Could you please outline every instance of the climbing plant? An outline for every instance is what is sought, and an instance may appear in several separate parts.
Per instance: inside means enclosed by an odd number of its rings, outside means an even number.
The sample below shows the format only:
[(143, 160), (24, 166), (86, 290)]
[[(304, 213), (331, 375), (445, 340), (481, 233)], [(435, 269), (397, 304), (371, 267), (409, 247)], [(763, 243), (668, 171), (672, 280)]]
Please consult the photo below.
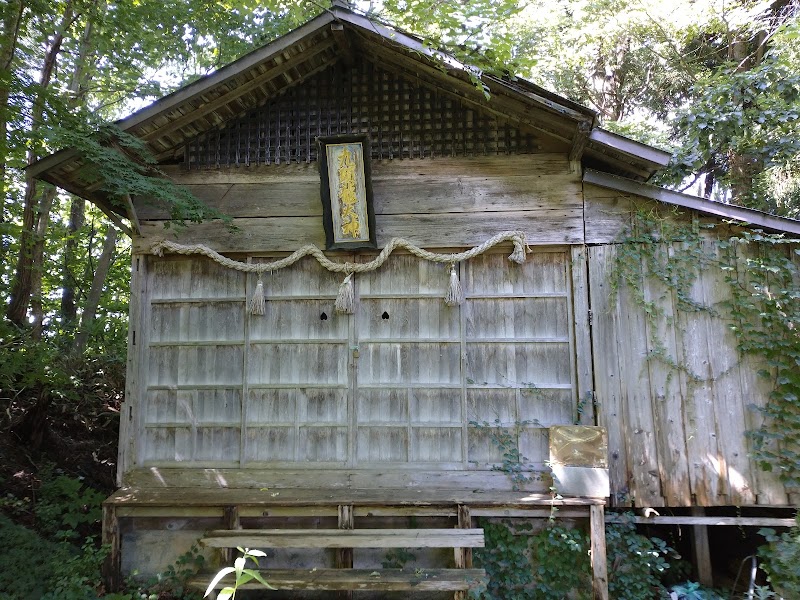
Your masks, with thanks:
[(721, 243), (724, 251), (721, 267), (726, 273), (726, 279), (731, 288), (730, 315), (733, 320), (732, 329), (736, 335), (740, 352), (760, 357), (763, 367), (759, 374), (769, 379), (772, 388), (766, 405), (759, 409), (765, 418), (759, 428), (748, 433), (754, 441), (754, 456), (764, 470), (775, 471), (786, 485), (800, 487), (800, 271), (797, 260), (800, 253), (796, 240), (790, 240), (778, 235), (745, 231)]
[[(624, 288), (633, 302), (641, 308), (647, 321), (650, 347), (647, 360), (657, 360), (668, 367), (670, 374), (683, 373), (690, 384), (702, 381), (702, 377), (669, 353), (662, 337), (663, 325), (674, 327), (674, 314), (665, 311), (660, 297), (650, 297), (646, 291), (653, 281), (673, 297), (676, 311), (690, 312), (705, 311), (727, 323), (734, 335), (740, 355), (752, 355), (762, 368), (758, 373), (769, 380), (772, 390), (764, 407), (749, 406), (763, 414), (760, 426), (748, 432), (753, 442), (753, 456), (764, 470), (777, 472), (783, 482), (790, 486), (800, 486), (800, 277), (798, 240), (757, 230), (741, 230), (730, 236), (717, 231), (715, 249), (703, 238), (702, 229), (715, 229), (715, 225), (687, 221), (673, 214), (666, 215), (639, 210), (635, 213), (631, 226), (620, 238), (613, 267), (612, 288), (615, 294)], [(730, 290), (729, 299), (716, 305), (707, 305), (697, 301), (691, 292), (700, 272), (710, 268), (720, 269)]]

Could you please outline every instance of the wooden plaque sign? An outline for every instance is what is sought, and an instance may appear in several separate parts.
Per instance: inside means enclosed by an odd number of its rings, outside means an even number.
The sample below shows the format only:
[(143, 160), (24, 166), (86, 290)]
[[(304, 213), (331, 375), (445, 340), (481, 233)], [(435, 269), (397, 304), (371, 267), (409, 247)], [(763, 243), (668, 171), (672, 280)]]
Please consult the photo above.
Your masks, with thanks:
[(371, 181), (369, 139), (364, 135), (342, 135), (318, 138), (323, 214), (327, 249), (376, 248), (375, 225)]

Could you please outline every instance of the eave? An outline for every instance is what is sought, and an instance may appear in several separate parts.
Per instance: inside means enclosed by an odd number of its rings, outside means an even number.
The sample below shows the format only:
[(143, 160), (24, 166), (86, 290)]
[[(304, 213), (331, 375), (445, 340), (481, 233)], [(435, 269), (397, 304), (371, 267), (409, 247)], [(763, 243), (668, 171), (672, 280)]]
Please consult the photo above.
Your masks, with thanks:
[(753, 209), (714, 201), (700, 197), (673, 191), (599, 171), (588, 169), (584, 171), (583, 182), (627, 194), (633, 194), (683, 208), (694, 210), (700, 213), (749, 225), (755, 226), (773, 232), (795, 235), (800, 235), (800, 221), (793, 219), (773, 215)]

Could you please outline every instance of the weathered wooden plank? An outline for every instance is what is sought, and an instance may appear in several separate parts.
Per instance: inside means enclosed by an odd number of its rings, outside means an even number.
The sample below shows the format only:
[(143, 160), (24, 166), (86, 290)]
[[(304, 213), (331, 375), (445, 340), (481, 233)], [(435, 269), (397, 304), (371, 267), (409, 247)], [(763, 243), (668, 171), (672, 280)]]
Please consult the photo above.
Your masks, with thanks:
[(549, 298), (509, 298), (471, 299), (464, 308), (466, 316), (466, 336), (471, 340), (479, 341), (486, 338), (506, 338), (510, 341), (521, 338), (550, 338), (563, 341), (570, 337), (570, 314), (567, 297), (551, 297)]
[[(372, 161), (373, 180), (404, 178), (411, 179), (441, 177), (477, 176), (490, 177), (528, 177), (533, 175), (547, 177), (552, 174), (570, 177), (572, 181), (580, 182), (579, 176), (571, 173), (566, 156), (560, 153), (535, 153), (537, 154), (463, 157), (437, 157), (433, 159), (411, 160), (382, 160)], [(167, 176), (183, 184), (195, 185), (253, 183), (269, 183), (303, 181), (319, 182), (319, 166), (315, 163), (293, 163), (291, 164), (251, 166), (246, 168), (224, 168), (213, 170), (195, 170), (187, 171), (180, 165), (164, 165), (162, 169)]]
[[(282, 590), (321, 590), (334, 591), (341, 590), (374, 591), (446, 591), (467, 590), (477, 585), (485, 576), (484, 569), (417, 569), (405, 571), (398, 569), (315, 569), (305, 570), (283, 570), (273, 569), (260, 571), (261, 575), (275, 588)], [(213, 577), (213, 573), (192, 579), (190, 586), (205, 589)], [(244, 584), (240, 589), (264, 589), (259, 583)], [(222, 579), (218, 587), (232, 583)]]
[(121, 548), (122, 542), (117, 514), (117, 507), (110, 504), (104, 504), (102, 510), (102, 541), (105, 546), (109, 548), (108, 554), (102, 566), (103, 577), (106, 588), (110, 591), (114, 591), (119, 589), (122, 583), (121, 562)]
[[(676, 311), (677, 351), (677, 364), (682, 366), (679, 375), (681, 390), (691, 489), (695, 506), (712, 506), (717, 504), (720, 490), (720, 457), (717, 440), (716, 417), (712, 389), (713, 374), (710, 368), (709, 354), (711, 341), (709, 337), (715, 330), (706, 311), (691, 312)], [(696, 280), (690, 292), (690, 298), (699, 304), (703, 304), (702, 281)]]
[(590, 299), (593, 317), (592, 353), (595, 376), (598, 425), (605, 427), (608, 432), (610, 477), (611, 481), (611, 504), (615, 506), (629, 506), (632, 501), (629, 484), (629, 456), (624, 432), (628, 426), (626, 412), (622, 397), (619, 358), (616, 341), (618, 334), (617, 313), (612, 307), (612, 278), (611, 274), (615, 251), (614, 247), (589, 247), (589, 269)]
[(143, 363), (142, 333), (146, 330), (146, 325), (142, 318), (143, 305), (145, 299), (147, 277), (146, 273), (147, 263), (146, 257), (134, 254), (132, 258), (131, 277), (131, 291), (129, 305), (129, 326), (127, 340), (127, 351), (125, 393), (125, 400), (120, 409), (120, 423), (116, 483), (121, 486), (123, 474), (133, 466), (136, 456), (135, 444), (138, 433), (135, 429), (137, 421), (134, 420), (134, 413), (138, 414), (142, 395), (141, 370)]
[(606, 523), (629, 523), (661, 525), (690, 525), (752, 527), (792, 527), (795, 523), (795, 519), (791, 518), (763, 517), (724, 517), (702, 516), (680, 516), (662, 515), (649, 517), (641, 516), (619, 515), (609, 514), (605, 517)]
[[(563, 250), (551, 251), (534, 251), (527, 254), (525, 263), (521, 265), (509, 261), (504, 253), (486, 253), (473, 258), (467, 264), (467, 274), (464, 285), (469, 294), (479, 296), (484, 294), (501, 295), (567, 294), (568, 263), (567, 254)], [(530, 245), (539, 243), (530, 236), (527, 240)]]
[(467, 345), (467, 352), (465, 372), (469, 382), (481, 384), (495, 384), (523, 388), (547, 387), (551, 384), (572, 384), (570, 369), (570, 346), (569, 342), (555, 343), (502, 343), (488, 344), (474, 343), (470, 340)]
[[(553, 173), (547, 175), (497, 176), (452, 175), (409, 178), (373, 178), (373, 204), (376, 215), (443, 213), (474, 213), (486, 211), (544, 210), (555, 207), (580, 209), (582, 204), (580, 184), (567, 174)], [(279, 175), (274, 182), (220, 184), (187, 184), (186, 189), (207, 205), (235, 218), (309, 216), (321, 217), (323, 210), (318, 180), (305, 179), (289, 182)], [(169, 209), (140, 199), (137, 203), (137, 214), (142, 221), (170, 219)]]
[(669, 506), (690, 506), (692, 502), (685, 430), (681, 416), (682, 400), (680, 385), (673, 365), (678, 364), (675, 327), (675, 305), (674, 292), (647, 275), (643, 292), (645, 302), (652, 302), (660, 313), (646, 320), (648, 353), (651, 357), (648, 363), (650, 400), (656, 424), (655, 441), (657, 449), (659, 476), (664, 497)]
[[(250, 318), (250, 342), (283, 340), (287, 341), (312, 339), (317, 340), (336, 340), (348, 342), (348, 316), (339, 314), (334, 309), (335, 299), (314, 300), (304, 299), (291, 299), (275, 300), (271, 298), (271, 289), (267, 287), (265, 291), (266, 306), (264, 315), (260, 315)], [(264, 286), (270, 285), (268, 275)]]
[[(713, 587), (713, 574), (709, 541), (708, 534), (708, 529), (706, 524), (695, 524), (692, 528), (692, 556), (694, 565), (697, 573), (698, 580), (703, 586)], [(696, 517), (702, 518), (705, 512), (704, 507), (692, 507), (691, 512)]]
[(148, 352), (148, 385), (154, 386), (175, 385), (196, 385), (211, 384), (222, 386), (241, 384), (243, 375), (243, 346), (212, 345), (214, 346), (161, 346), (151, 347)]
[(152, 306), (150, 322), (150, 343), (171, 342), (216, 341), (242, 340), (244, 336), (244, 310), (240, 303), (209, 303), (176, 304), (159, 304)]
[(459, 346), (455, 344), (431, 343), (360, 343), (359, 348), (359, 358), (358, 369), (359, 383), (367, 385), (382, 383), (402, 384), (408, 381), (423, 384), (435, 384), (440, 383), (459, 384), (461, 379), (461, 359)]
[[(481, 213), (477, 219), (474, 214), (386, 215), (379, 220), (376, 228), (378, 245), (384, 247), (392, 237), (403, 237), (421, 247), (432, 248), (447, 248), (479, 245), (494, 235), (511, 230), (524, 232), (529, 245), (583, 243), (582, 210), (566, 208), (554, 208), (545, 210), (515, 211), (496, 213)], [(134, 239), (134, 251), (147, 253), (159, 241), (167, 240), (185, 244), (201, 243), (219, 252), (270, 252), (293, 251), (308, 243), (324, 248), (325, 238), (321, 220), (317, 217), (272, 217), (268, 218), (233, 219), (231, 224), (238, 229), (234, 233), (217, 221), (192, 224), (179, 231), (174, 228), (165, 229), (159, 221), (142, 222), (142, 235)]]
[(590, 538), (592, 573), (592, 587), (594, 600), (608, 600), (609, 596), (608, 591), (608, 581), (606, 547), (604, 513), (604, 507), (601, 505), (594, 505), (590, 507)]
[(595, 424), (594, 389), (594, 374), (592, 364), (590, 300), (589, 295), (588, 253), (587, 247), (573, 246), (571, 250), (572, 306), (576, 384), (575, 394), (577, 398), (577, 405), (575, 409), (576, 421), (584, 425), (591, 425)]
[[(769, 378), (759, 375), (759, 371), (769, 369), (757, 356), (750, 354), (742, 356), (739, 369), (741, 396), (745, 403), (744, 424), (748, 431), (757, 431), (763, 423), (764, 415), (757, 409), (765, 407), (772, 389), (772, 383)], [(750, 470), (755, 483), (755, 502), (760, 505), (785, 505), (789, 500), (784, 486), (779, 478), (779, 473), (763, 471), (752, 457)], [(749, 258), (754, 258), (751, 253), (758, 251), (749, 246), (739, 245), (731, 250), (736, 253), (736, 276), (742, 286), (747, 285), (747, 269), (744, 262)], [(745, 442), (749, 456), (753, 451), (753, 441), (747, 437)]]
[[(510, 485), (496, 489), (486, 486), (478, 488), (463, 485), (475, 483), (464, 473), (447, 473), (461, 478), (463, 487), (408, 486), (401, 488), (359, 488), (343, 486), (339, 487), (311, 488), (270, 487), (270, 480), (263, 480), (260, 488), (211, 488), (191, 487), (190, 491), (184, 487), (122, 488), (107, 499), (106, 503), (118, 505), (165, 506), (223, 506), (232, 504), (269, 507), (274, 506), (327, 506), (351, 503), (355, 506), (412, 506), (430, 507), (463, 504), (476, 507), (499, 506), (510, 508), (557, 506), (585, 506), (604, 503), (603, 499), (589, 498), (569, 498), (553, 499), (550, 494), (524, 491), (517, 492), (509, 491)], [(221, 469), (207, 474), (209, 483), (219, 485), (227, 483), (226, 474), (238, 474), (236, 469)], [(508, 478), (499, 473), (503, 476), (495, 479), (498, 483)], [(485, 477), (499, 474), (492, 472), (481, 474)], [(164, 472), (150, 474), (155, 479)], [(366, 479), (363, 472), (355, 474)], [(440, 473), (431, 473), (432, 477)], [(334, 474), (342, 472), (334, 470)]]
[(471, 548), (484, 546), (483, 529), (431, 529), (340, 529), (336, 530), (316, 529), (294, 529), (228, 530), (215, 530), (207, 532), (201, 540), (202, 544), (209, 547), (222, 548), (236, 547), (279, 548), (449, 548), (457, 547)]
[[(176, 256), (156, 257), (148, 256), (147, 263), (149, 280), (148, 284), (151, 290), (150, 300), (158, 300), (164, 298), (173, 300), (180, 299), (203, 298), (209, 302), (213, 299), (226, 300), (245, 296), (245, 275), (241, 272), (226, 268), (210, 260)], [(160, 224), (156, 229), (161, 228)]]
[[(626, 195), (584, 183), (583, 190), (585, 201), (585, 244), (608, 244), (617, 241), (631, 226), (633, 213), (635, 209), (632, 199)], [(640, 200), (647, 202), (645, 198)]]
[[(717, 426), (718, 446), (723, 462), (719, 465), (724, 487), (720, 491), (721, 495), (727, 496), (727, 503), (739, 506), (755, 503), (756, 474), (752, 470), (753, 465), (748, 456), (745, 405), (749, 400), (742, 396), (741, 379), (738, 372), (741, 358), (737, 348), (737, 341), (730, 327), (731, 323), (715, 314), (709, 323), (709, 359), (713, 380), (713, 396)], [(700, 275), (703, 291), (703, 298), (706, 305), (723, 314), (730, 299), (730, 287), (725, 280), (725, 274), (717, 265), (719, 251), (716, 247), (716, 239), (704, 242), (704, 250), (711, 259), (711, 263)]]
[[(627, 413), (625, 436), (630, 463), (632, 491), (636, 504), (646, 506), (664, 506), (661, 487), (656, 439), (656, 424), (650, 399), (646, 318), (644, 308), (635, 303), (631, 291), (624, 288), (618, 290), (616, 306), (617, 322), (620, 326), (616, 339), (620, 365), (621, 398)], [(643, 280), (636, 283), (643, 286)]]
[(249, 349), (250, 355), (248, 381), (251, 385), (262, 384), (296, 384), (299, 388), (308, 383), (325, 384), (346, 384), (348, 369), (347, 363), (348, 349), (345, 344), (321, 344), (308, 346), (274, 343), (251, 343)]

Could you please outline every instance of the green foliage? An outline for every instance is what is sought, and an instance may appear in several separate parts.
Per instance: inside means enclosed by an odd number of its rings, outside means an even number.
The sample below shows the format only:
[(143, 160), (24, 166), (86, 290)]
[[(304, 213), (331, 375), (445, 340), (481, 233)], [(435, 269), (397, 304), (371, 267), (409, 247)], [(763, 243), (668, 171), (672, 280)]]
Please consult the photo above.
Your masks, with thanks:
[(174, 564), (170, 564), (164, 571), (144, 582), (130, 581), (127, 586), (133, 600), (197, 600), (200, 596), (199, 592), (188, 586), (188, 581), (199, 573), (205, 565), (205, 557), (201, 554), (198, 546), (194, 543), (189, 550), (177, 558)]
[(513, 524), (509, 521), (498, 522), (481, 519), (478, 524), (484, 529), (485, 547), (473, 550), (473, 557), (476, 567), (485, 569), (487, 575), (486, 586), (471, 592), (471, 597), (483, 600), (528, 600), (533, 598), (533, 575), (531, 559), (530, 537), (526, 535), (517, 535), (517, 532), (530, 533), (531, 523)]
[(61, 545), (42, 538), (33, 531), (15, 523), (0, 512), (0, 594), (9, 600), (35, 600), (40, 598), (47, 588), (50, 565), (67, 558)]
[(537, 600), (559, 600), (568, 596), (577, 600), (589, 599), (591, 595), (591, 567), (588, 554), (589, 540), (583, 531), (555, 525), (550, 525), (531, 538), (534, 568), (535, 593), (532, 597)]
[(665, 216), (656, 211), (648, 212), (637, 210), (629, 230), (619, 238), (612, 267), (611, 282), (612, 296), (618, 298), (619, 289), (625, 289), (630, 293), (632, 301), (643, 310), (648, 327), (648, 359), (657, 361), (665, 366), (671, 378), (673, 373), (683, 373), (691, 383), (700, 381), (700, 376), (681, 364), (669, 353), (662, 337), (665, 326), (674, 327), (672, 314), (665, 313), (663, 299), (668, 294), (672, 294), (677, 309), (686, 312), (706, 311), (715, 315), (715, 308), (701, 304), (693, 298), (692, 290), (699, 272), (710, 264), (713, 258), (709, 250), (705, 248), (698, 230), (683, 221), (679, 215), (669, 213)]
[(55, 130), (53, 136), (59, 145), (76, 149), (87, 163), (80, 173), (86, 186), (93, 186), (107, 193), (118, 208), (124, 208), (126, 196), (144, 198), (155, 205), (167, 207), (172, 221), (179, 224), (215, 219), (231, 222), (229, 218), (216, 209), (210, 208), (183, 187), (172, 182), (156, 165), (156, 161), (144, 142), (111, 124), (100, 124), (95, 135), (88, 135), (85, 131), (61, 127)]
[(759, 533), (764, 536), (768, 544), (759, 548), (758, 555), (762, 562), (762, 568), (766, 571), (769, 581), (777, 592), (787, 598), (800, 597), (800, 514), (796, 518), (796, 525), (788, 531), (778, 534), (774, 529), (766, 528), (759, 529)]
[(99, 595), (98, 589), (101, 579), (101, 566), (108, 553), (108, 549), (104, 547), (97, 547), (94, 540), (89, 537), (80, 548), (73, 547), (68, 549), (64, 546), (64, 559), (51, 561), (48, 566), (52, 571), (51, 582), (41, 600), (95, 600)]
[(724, 254), (722, 265), (732, 292), (732, 299), (729, 307), (733, 323), (731, 328), (737, 337), (740, 352), (757, 356), (765, 366), (760, 374), (770, 380), (773, 388), (766, 406), (760, 410), (765, 418), (759, 429), (749, 432), (754, 442), (754, 456), (766, 471), (777, 471), (782, 481), (791, 486), (800, 486), (800, 364), (800, 270), (793, 257), (800, 255), (796, 241), (758, 231), (746, 231), (736, 237), (732, 237), (723, 244)]
[(105, 496), (92, 488), (87, 486), (79, 479), (61, 474), (51, 479), (46, 472), (42, 477), (43, 481), (40, 491), (40, 498), (35, 507), (35, 514), (39, 521), (40, 528), (45, 531), (55, 532), (54, 537), (61, 539), (73, 539), (79, 536), (77, 529), (82, 525), (91, 525), (99, 522), (102, 515), (101, 510), (101, 504)]
[[(259, 568), (259, 558), (267, 555), (261, 550), (237, 548), (243, 554), (235, 560), (233, 567), (226, 567), (220, 570), (214, 577), (210, 583), (203, 597), (205, 597), (211, 594), (219, 582), (228, 575), (235, 574), (234, 584), (231, 586), (226, 586), (221, 589), (217, 595), (217, 600), (234, 600), (238, 589), (242, 586), (254, 580), (260, 583), (267, 589), (275, 589), (265, 580), (257, 569)], [(247, 568), (247, 561), (251, 561), (255, 564), (256, 569)]]
[[(534, 533), (530, 521), (491, 521), (483, 519), (479, 524), (484, 530), (486, 547), (474, 551), (475, 565), (486, 570), (487, 580), (484, 587), (471, 593), (472, 597), (481, 600), (562, 600), (567, 597), (576, 600), (591, 598), (591, 568), (588, 536), (582, 529), (567, 527), (552, 521), (544, 528)], [(640, 535), (632, 523), (610, 525), (606, 526), (607, 557), (609, 568), (609, 597), (619, 600), (647, 600), (659, 598), (664, 588), (659, 579), (669, 567), (667, 559), (673, 552), (662, 539)]]
[[(786, 164), (800, 153), (800, 73), (777, 53), (771, 52), (755, 67), (743, 70), (736, 63), (701, 77), (691, 90), (695, 100), (681, 112), (675, 126), (684, 140), (672, 166), (681, 177), (705, 169), (712, 171), (717, 180), (730, 186), (736, 184), (736, 178), (743, 176), (732, 161), (744, 156), (755, 174), (772, 167)], [(756, 194), (756, 188), (748, 187), (748, 196), (736, 198), (737, 202), (755, 208), (775, 212), (779, 207), (768, 195)]]
[(677, 596), (676, 600), (725, 600), (725, 598), (718, 593), (703, 586), (696, 582), (687, 582), (670, 586), (668, 591), (675, 594)]
[(659, 598), (664, 589), (660, 580), (669, 566), (667, 557), (672, 551), (663, 540), (655, 537), (647, 537), (636, 532), (635, 524), (631, 523), (612, 524), (606, 527), (606, 540), (609, 569), (609, 597), (618, 600), (647, 600)]

